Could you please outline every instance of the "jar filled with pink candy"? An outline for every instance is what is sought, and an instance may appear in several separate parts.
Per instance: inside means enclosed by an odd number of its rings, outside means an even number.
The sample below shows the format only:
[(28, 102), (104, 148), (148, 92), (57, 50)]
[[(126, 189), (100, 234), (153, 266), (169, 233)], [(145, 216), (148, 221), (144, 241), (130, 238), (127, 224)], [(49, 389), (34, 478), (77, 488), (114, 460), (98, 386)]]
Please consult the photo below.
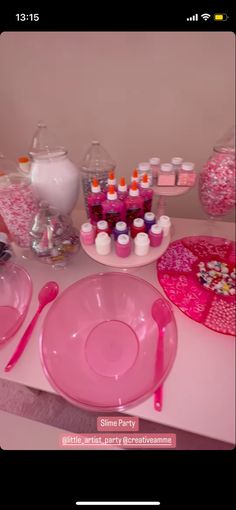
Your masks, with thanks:
[(203, 167), (199, 180), (199, 194), (201, 203), (204, 210), (211, 218), (223, 216), (224, 215), (231, 211), (235, 204), (235, 127), (232, 127), (226, 135), (214, 146), (212, 154)]
[(0, 213), (8, 230), (12, 241), (14, 241), (19, 247), (28, 248), (31, 242), (29, 231), (32, 223), (32, 219), (38, 210), (38, 205), (31, 186), (31, 180), (28, 178), (16, 173), (12, 173), (0, 177)]

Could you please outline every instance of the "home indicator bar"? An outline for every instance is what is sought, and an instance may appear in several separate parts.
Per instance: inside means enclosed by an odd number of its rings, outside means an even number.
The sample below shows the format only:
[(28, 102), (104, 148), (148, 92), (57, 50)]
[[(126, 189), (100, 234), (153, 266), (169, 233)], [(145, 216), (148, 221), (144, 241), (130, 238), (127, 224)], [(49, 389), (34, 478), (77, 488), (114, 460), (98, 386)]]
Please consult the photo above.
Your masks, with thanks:
[(149, 501), (145, 502), (137, 501), (97, 501), (90, 502), (88, 501), (86, 502), (78, 501), (77, 500), (76, 505), (85, 506), (157, 506), (161, 505), (159, 501)]

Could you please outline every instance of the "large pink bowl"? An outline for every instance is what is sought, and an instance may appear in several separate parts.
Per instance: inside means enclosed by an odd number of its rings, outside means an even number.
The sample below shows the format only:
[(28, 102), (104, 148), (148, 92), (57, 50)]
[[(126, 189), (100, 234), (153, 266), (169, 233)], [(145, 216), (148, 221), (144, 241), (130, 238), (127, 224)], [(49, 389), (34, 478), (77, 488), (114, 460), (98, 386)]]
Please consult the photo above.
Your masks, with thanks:
[(163, 363), (161, 371), (156, 370), (159, 329), (152, 316), (152, 306), (157, 298), (165, 300), (152, 285), (137, 277), (117, 272), (109, 272), (104, 274), (95, 274), (78, 281), (66, 289), (51, 307), (45, 319), (40, 343), (41, 359), (45, 373), (53, 387), (65, 398), (74, 404), (91, 410), (102, 411), (122, 410), (135, 405), (149, 397), (165, 379), (174, 361), (177, 344), (176, 326), (173, 314), (164, 334), (164, 344)]
[(0, 345), (13, 336), (20, 327), (24, 320), (29, 306), (32, 294), (32, 283), (29, 275), (22, 267), (12, 264), (8, 264), (0, 273)]

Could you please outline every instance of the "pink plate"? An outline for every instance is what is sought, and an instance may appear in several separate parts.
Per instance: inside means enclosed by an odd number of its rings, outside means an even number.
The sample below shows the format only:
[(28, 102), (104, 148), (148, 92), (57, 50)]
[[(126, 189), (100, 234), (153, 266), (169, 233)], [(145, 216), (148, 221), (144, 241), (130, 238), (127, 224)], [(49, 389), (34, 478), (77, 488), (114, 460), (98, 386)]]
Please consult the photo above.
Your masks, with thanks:
[(72, 403), (81, 407), (97, 411), (119, 411), (135, 405), (149, 397), (166, 378), (173, 364), (176, 355), (177, 341), (176, 325), (173, 314), (164, 334), (164, 361), (161, 371), (157, 372), (156, 357), (159, 333), (157, 323), (152, 317), (152, 305), (158, 298), (167, 303), (154, 286), (134, 276), (117, 272), (110, 272), (103, 274), (96, 274), (82, 279), (67, 288), (59, 297), (49, 310), (44, 323), (40, 346), (42, 364), (47, 377), (55, 390)]
[(0, 344), (12, 337), (20, 327), (24, 320), (28, 309), (32, 294), (32, 285), (30, 276), (24, 269), (16, 265), (9, 264), (0, 274)]

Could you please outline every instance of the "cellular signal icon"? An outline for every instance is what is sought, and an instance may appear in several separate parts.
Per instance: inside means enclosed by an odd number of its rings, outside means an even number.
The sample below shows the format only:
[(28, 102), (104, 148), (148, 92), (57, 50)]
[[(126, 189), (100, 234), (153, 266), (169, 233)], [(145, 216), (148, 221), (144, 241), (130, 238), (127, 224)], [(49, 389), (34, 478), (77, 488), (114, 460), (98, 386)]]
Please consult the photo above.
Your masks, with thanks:
[(198, 21), (198, 14), (196, 14), (191, 17), (185, 19), (188, 21)]

